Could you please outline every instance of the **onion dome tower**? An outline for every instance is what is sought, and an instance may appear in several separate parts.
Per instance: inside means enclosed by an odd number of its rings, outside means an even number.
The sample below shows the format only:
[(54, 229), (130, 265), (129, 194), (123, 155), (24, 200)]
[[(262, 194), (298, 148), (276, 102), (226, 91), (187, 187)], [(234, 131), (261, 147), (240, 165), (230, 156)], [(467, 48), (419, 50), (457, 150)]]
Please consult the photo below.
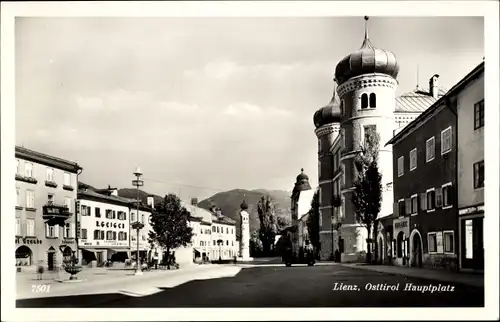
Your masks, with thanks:
[[(399, 65), (395, 55), (389, 51), (373, 46), (368, 36), (368, 17), (365, 17), (365, 32), (364, 39), (360, 48), (342, 59), (335, 68), (335, 80), (338, 85), (337, 90), (341, 106), (341, 122), (340, 126), (341, 138), (341, 164), (344, 180), (341, 191), (343, 202), (343, 216), (340, 234), (344, 242), (344, 253), (342, 258), (347, 261), (359, 259), (361, 251), (367, 251), (366, 238), (368, 238), (366, 228), (359, 224), (356, 219), (354, 207), (351, 200), (354, 183), (356, 179), (356, 170), (354, 164), (354, 158), (360, 151), (365, 142), (367, 132), (377, 133), (379, 137), (379, 154), (378, 158), (379, 170), (382, 175), (382, 186), (392, 182), (392, 148), (383, 145), (392, 138), (394, 127), (395, 93), (398, 83), (396, 79), (399, 71)], [(392, 203), (392, 191), (383, 192), (383, 200), (379, 216), (389, 215), (393, 212)]]
[(300, 174), (296, 177), (296, 181), (294, 187), (292, 191), (291, 200), (292, 223), (293, 224), (295, 224), (296, 220), (298, 220), (297, 208), (297, 204), (300, 194), (301, 191), (311, 190), (312, 189), (309, 182), (309, 176), (304, 173), (304, 169), (302, 168)]

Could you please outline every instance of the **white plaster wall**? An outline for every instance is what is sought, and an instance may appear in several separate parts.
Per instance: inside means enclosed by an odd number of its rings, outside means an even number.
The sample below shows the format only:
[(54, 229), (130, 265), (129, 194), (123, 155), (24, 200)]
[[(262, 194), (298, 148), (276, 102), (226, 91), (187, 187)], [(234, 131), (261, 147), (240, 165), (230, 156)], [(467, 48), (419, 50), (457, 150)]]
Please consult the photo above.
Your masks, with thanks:
[[(473, 163), (484, 160), (484, 127), (474, 130), (474, 104), (484, 99), (484, 74), (473, 82), (468, 85), (458, 96), (457, 102), (458, 114), (458, 145), (457, 149), (458, 155), (458, 207), (460, 208), (484, 202), (484, 188), (474, 189)], [(489, 126), (499, 126), (494, 124), (492, 120), (488, 120), (488, 115), (485, 115), (485, 123), (489, 123)]]

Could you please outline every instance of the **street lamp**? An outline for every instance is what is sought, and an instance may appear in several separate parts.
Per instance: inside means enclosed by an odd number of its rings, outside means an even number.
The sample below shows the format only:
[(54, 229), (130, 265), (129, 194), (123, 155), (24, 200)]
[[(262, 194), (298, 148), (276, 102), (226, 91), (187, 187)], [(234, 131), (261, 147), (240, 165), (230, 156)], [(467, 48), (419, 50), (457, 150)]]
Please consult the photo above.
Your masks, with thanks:
[(144, 224), (139, 221), (139, 187), (144, 185), (143, 179), (142, 181), (141, 179), (142, 175), (143, 175), (139, 167), (137, 167), (134, 173), (136, 180), (133, 180), (132, 183), (136, 188), (137, 194), (136, 193), (137, 209), (137, 220), (133, 223), (132, 224), (132, 228), (136, 230), (137, 234), (136, 236), (137, 238), (137, 243), (136, 264), (136, 270), (134, 275), (142, 275), (142, 272), (140, 268), (139, 257), (139, 232), (144, 226)]

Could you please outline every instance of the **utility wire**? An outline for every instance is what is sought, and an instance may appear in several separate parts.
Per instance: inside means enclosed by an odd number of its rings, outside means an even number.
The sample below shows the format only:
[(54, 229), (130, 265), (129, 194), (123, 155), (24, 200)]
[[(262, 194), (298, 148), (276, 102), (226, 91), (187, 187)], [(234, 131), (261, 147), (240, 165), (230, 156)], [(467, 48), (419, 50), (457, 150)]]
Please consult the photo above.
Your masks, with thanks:
[(215, 188), (201, 186), (191, 185), (181, 184), (167, 181), (149, 178), (146, 178), (146, 177), (142, 180), (153, 182), (167, 184), (178, 187), (188, 187), (201, 189), (206, 190), (221, 192), (221, 191), (225, 191), (225, 189)]

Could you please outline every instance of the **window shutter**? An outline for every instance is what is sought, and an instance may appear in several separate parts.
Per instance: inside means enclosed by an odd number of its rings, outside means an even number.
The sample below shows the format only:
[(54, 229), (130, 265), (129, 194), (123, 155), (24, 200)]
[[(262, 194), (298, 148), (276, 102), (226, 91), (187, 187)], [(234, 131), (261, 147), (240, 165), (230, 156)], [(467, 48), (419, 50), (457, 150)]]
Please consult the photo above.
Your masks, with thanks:
[(100, 236), (101, 238), (99, 239), (104, 240), (105, 238), (104, 239), (105, 236), (104, 231), (100, 231)]
[(411, 214), (411, 198), (405, 198), (405, 214)]
[(54, 225), (54, 234), (56, 238), (59, 238), (59, 234), (60, 226), (58, 225)]
[(419, 198), (420, 196), (420, 210), (426, 210), (427, 208), (427, 194), (425, 193), (420, 193)]
[(449, 205), (453, 205), (454, 203), (454, 189), (453, 185), (449, 185), (447, 191), (448, 189), (448, 201)]
[(436, 191), (436, 208), (441, 207), (442, 205), (442, 201), (443, 197), (442, 195), (443, 189), (441, 188), (437, 188)]
[(75, 236), (75, 225), (74, 223), (70, 223), (70, 234), (69, 232), (70, 238), (74, 238)]
[(393, 203), (393, 213), (395, 216), (399, 216), (398, 202), (394, 202), (396, 203)]

